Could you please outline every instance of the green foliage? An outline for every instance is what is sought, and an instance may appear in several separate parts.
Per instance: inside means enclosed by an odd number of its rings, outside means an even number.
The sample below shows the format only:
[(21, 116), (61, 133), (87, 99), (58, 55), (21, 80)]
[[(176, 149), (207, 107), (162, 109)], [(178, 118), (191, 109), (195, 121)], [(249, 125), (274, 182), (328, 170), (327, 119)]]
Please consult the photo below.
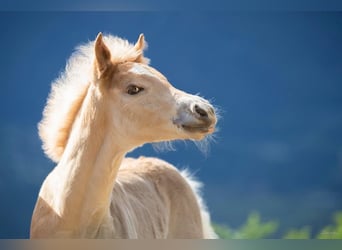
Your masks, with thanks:
[(221, 239), (257, 239), (266, 238), (273, 234), (278, 228), (278, 223), (274, 221), (262, 222), (260, 216), (257, 212), (252, 212), (248, 217), (246, 223), (241, 226), (238, 230), (233, 230), (226, 226), (220, 225), (214, 225), (215, 231)]
[(285, 234), (283, 238), (286, 239), (310, 239), (310, 227), (305, 227), (301, 229), (292, 229), (290, 230)]
[(239, 233), (236, 238), (243, 239), (257, 239), (266, 238), (272, 234), (276, 231), (278, 227), (278, 223), (274, 221), (265, 222), (261, 222), (260, 215), (256, 212), (252, 212), (248, 217), (246, 223), (239, 229)]
[[(248, 217), (245, 223), (239, 228), (235, 230), (225, 225), (221, 225), (215, 224), (213, 226), (215, 231), (221, 239), (257, 239), (268, 238), (274, 234), (278, 228), (278, 223), (275, 221), (262, 222), (260, 215), (256, 212), (252, 212)], [(330, 225), (323, 228), (315, 238), (320, 239), (342, 239), (342, 211), (334, 214), (334, 225)], [(285, 239), (311, 239), (311, 228), (307, 226), (300, 229), (292, 229), (285, 233), (283, 237)]]
[(334, 215), (334, 219), (335, 225), (330, 225), (323, 228), (321, 232), (317, 235), (317, 239), (342, 239), (342, 212), (339, 212)]
[(234, 237), (233, 238), (234, 233), (233, 230), (228, 227), (224, 225), (212, 224), (212, 225), (214, 229), (214, 230), (221, 240), (222, 239), (233, 239)]

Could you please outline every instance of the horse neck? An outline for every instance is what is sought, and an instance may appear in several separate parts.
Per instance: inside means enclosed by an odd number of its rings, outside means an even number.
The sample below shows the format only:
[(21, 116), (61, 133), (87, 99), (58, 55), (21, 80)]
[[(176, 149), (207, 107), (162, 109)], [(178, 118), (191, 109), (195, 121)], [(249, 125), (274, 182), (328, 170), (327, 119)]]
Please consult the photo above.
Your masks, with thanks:
[(117, 173), (122, 160), (126, 151), (121, 149), (115, 140), (114, 135), (109, 132), (113, 129), (109, 127), (111, 123), (107, 120), (104, 112), (105, 108), (104, 103), (99, 104), (96, 96), (95, 89), (89, 89), (72, 129), (67, 146), (59, 164), (50, 175), (51, 183), (58, 183), (58, 190), (55, 186), (49, 191), (53, 191), (52, 197), (52, 202), (54, 209), (67, 225), (63, 226), (67, 229), (75, 230), (69, 227), (87, 228), (87, 235), (96, 232), (109, 212), (111, 196)]

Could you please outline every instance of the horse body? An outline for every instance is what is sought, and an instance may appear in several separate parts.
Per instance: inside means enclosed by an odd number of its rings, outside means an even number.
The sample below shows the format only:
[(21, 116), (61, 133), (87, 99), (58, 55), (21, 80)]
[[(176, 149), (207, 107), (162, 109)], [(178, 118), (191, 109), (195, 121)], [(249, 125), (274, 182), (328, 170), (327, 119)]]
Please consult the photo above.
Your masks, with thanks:
[(111, 210), (113, 217), (115, 230), (120, 234), (114, 237), (123, 238), (203, 238), (202, 221), (199, 204), (194, 193), (194, 191), (186, 180), (175, 167), (165, 162), (155, 158), (141, 158), (137, 159), (125, 159), (122, 164), (119, 171), (112, 197)]
[(207, 101), (197, 96), (190, 95), (174, 88), (162, 74), (148, 65), (148, 59), (143, 56), (145, 43), (142, 35), (134, 46), (119, 38), (99, 35), (95, 42), (82, 47), (77, 54), (70, 59), (65, 72), (54, 84), (39, 127), (45, 153), (58, 164), (47, 177), (42, 185), (32, 217), (31, 238), (53, 237), (94, 238), (211, 238), (216, 237), (210, 225), (209, 215), (198, 193), (196, 182), (166, 162), (152, 158), (125, 159), (126, 153), (145, 143), (183, 139), (199, 140), (214, 131), (216, 120), (214, 109)]

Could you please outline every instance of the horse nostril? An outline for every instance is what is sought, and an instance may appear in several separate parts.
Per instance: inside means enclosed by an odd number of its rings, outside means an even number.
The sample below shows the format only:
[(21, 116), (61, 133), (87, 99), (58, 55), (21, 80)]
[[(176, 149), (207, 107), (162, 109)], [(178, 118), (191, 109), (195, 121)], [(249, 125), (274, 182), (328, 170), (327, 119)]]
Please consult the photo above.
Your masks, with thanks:
[(205, 118), (208, 117), (208, 113), (203, 109), (201, 108), (197, 105), (195, 105), (194, 108), (197, 114), (199, 114), (201, 118)]

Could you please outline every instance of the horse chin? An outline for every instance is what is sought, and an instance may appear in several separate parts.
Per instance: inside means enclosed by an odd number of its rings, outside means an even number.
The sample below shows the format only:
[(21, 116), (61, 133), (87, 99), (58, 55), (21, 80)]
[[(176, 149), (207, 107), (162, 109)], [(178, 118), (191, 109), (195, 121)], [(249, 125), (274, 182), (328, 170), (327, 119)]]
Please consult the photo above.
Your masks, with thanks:
[(205, 138), (207, 135), (212, 134), (215, 130), (215, 128), (213, 127), (202, 126), (194, 125), (193, 126), (189, 125), (181, 125), (182, 128), (185, 133), (186, 131), (187, 136), (191, 137), (189, 139), (197, 140), (201, 140)]

